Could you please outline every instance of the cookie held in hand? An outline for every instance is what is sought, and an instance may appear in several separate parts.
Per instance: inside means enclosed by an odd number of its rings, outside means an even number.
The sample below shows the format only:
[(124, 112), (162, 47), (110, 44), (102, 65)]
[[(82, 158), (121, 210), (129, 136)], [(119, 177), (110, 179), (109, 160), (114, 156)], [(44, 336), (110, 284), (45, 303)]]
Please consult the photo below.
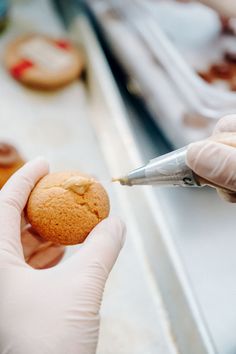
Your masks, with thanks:
[(57, 244), (69, 245), (82, 243), (94, 227), (102, 220), (108, 216), (109, 212), (109, 198), (104, 188), (100, 183), (86, 175), (76, 172), (62, 172), (60, 173), (53, 173), (48, 175), (41, 179), (33, 190), (29, 198), (26, 208), (26, 212), (29, 222), (37, 233), (43, 238)]

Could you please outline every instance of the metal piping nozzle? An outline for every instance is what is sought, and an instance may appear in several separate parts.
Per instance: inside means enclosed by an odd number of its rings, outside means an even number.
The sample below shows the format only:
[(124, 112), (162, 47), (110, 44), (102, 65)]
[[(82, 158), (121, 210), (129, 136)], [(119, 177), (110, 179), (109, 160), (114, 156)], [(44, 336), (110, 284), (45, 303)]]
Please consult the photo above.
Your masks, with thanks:
[(179, 149), (149, 161), (149, 163), (142, 167), (136, 169), (130, 172), (125, 176), (119, 178), (115, 178), (111, 181), (118, 181), (122, 185), (132, 186), (135, 185), (146, 185), (187, 186), (192, 186), (200, 187), (201, 185), (197, 180), (197, 176), (193, 172), (186, 164), (186, 157), (187, 147)]

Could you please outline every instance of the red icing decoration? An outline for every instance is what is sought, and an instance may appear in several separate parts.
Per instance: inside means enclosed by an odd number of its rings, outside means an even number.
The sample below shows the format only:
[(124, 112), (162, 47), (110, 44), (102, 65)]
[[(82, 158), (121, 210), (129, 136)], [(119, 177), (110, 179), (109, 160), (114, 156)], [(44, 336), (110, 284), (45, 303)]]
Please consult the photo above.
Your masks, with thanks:
[(71, 47), (71, 45), (68, 41), (64, 40), (56, 40), (55, 42), (57, 46), (65, 50), (69, 50)]
[(20, 78), (20, 77), (23, 73), (24, 72), (28, 69), (34, 66), (33, 62), (30, 62), (32, 61), (26, 59), (22, 59), (22, 60), (12, 67), (10, 68), (10, 72), (13, 77), (17, 79)]

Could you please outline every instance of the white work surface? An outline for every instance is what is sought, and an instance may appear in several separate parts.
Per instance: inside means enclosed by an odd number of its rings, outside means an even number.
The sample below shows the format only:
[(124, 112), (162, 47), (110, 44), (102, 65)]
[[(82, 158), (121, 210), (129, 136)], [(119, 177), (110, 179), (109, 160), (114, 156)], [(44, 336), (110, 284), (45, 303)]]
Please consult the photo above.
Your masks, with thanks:
[[(78, 81), (61, 90), (54, 93), (37, 92), (23, 87), (12, 79), (1, 64), (0, 69), (1, 84), (0, 89), (1, 102), (0, 107), (0, 140), (12, 141), (22, 152), (26, 159), (30, 159), (38, 155), (43, 155), (50, 161), (51, 171), (71, 169), (77, 169), (95, 175), (102, 180), (109, 180), (110, 176), (99, 147), (99, 142), (93, 127), (87, 92), (83, 83)], [(105, 291), (101, 314), (101, 328), (98, 349), (98, 354), (163, 354), (176, 353), (172, 340), (167, 320), (158, 291), (148, 267), (142, 247), (133, 227), (129, 228), (129, 220), (126, 220), (128, 230), (127, 241), (107, 284)], [(22, 32), (37, 31), (59, 36), (63, 33), (63, 29), (57, 17), (46, 0), (25, 1), (21, 0), (12, 5), (11, 22), (6, 32), (0, 36), (0, 54), (3, 54), (5, 45), (9, 40)], [(107, 187), (111, 197), (112, 213), (125, 216), (125, 206), (121, 207), (117, 201), (112, 187), (107, 182)]]

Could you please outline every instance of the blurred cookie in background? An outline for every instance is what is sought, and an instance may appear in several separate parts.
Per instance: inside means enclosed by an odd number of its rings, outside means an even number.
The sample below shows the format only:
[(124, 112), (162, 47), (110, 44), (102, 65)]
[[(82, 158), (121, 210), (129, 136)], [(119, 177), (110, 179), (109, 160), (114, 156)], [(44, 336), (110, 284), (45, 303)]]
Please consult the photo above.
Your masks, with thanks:
[(0, 142), (0, 188), (3, 188), (2, 187), (14, 172), (16, 172), (19, 168), (23, 166), (25, 162), (17, 150), (14, 146), (8, 143), (4, 142)]
[(38, 34), (29, 34), (16, 39), (7, 46), (4, 58), (6, 68), (7, 68), (13, 78), (32, 88), (50, 90), (59, 88), (68, 84), (81, 76), (84, 68), (84, 59), (82, 53), (67, 40), (57, 39)]

